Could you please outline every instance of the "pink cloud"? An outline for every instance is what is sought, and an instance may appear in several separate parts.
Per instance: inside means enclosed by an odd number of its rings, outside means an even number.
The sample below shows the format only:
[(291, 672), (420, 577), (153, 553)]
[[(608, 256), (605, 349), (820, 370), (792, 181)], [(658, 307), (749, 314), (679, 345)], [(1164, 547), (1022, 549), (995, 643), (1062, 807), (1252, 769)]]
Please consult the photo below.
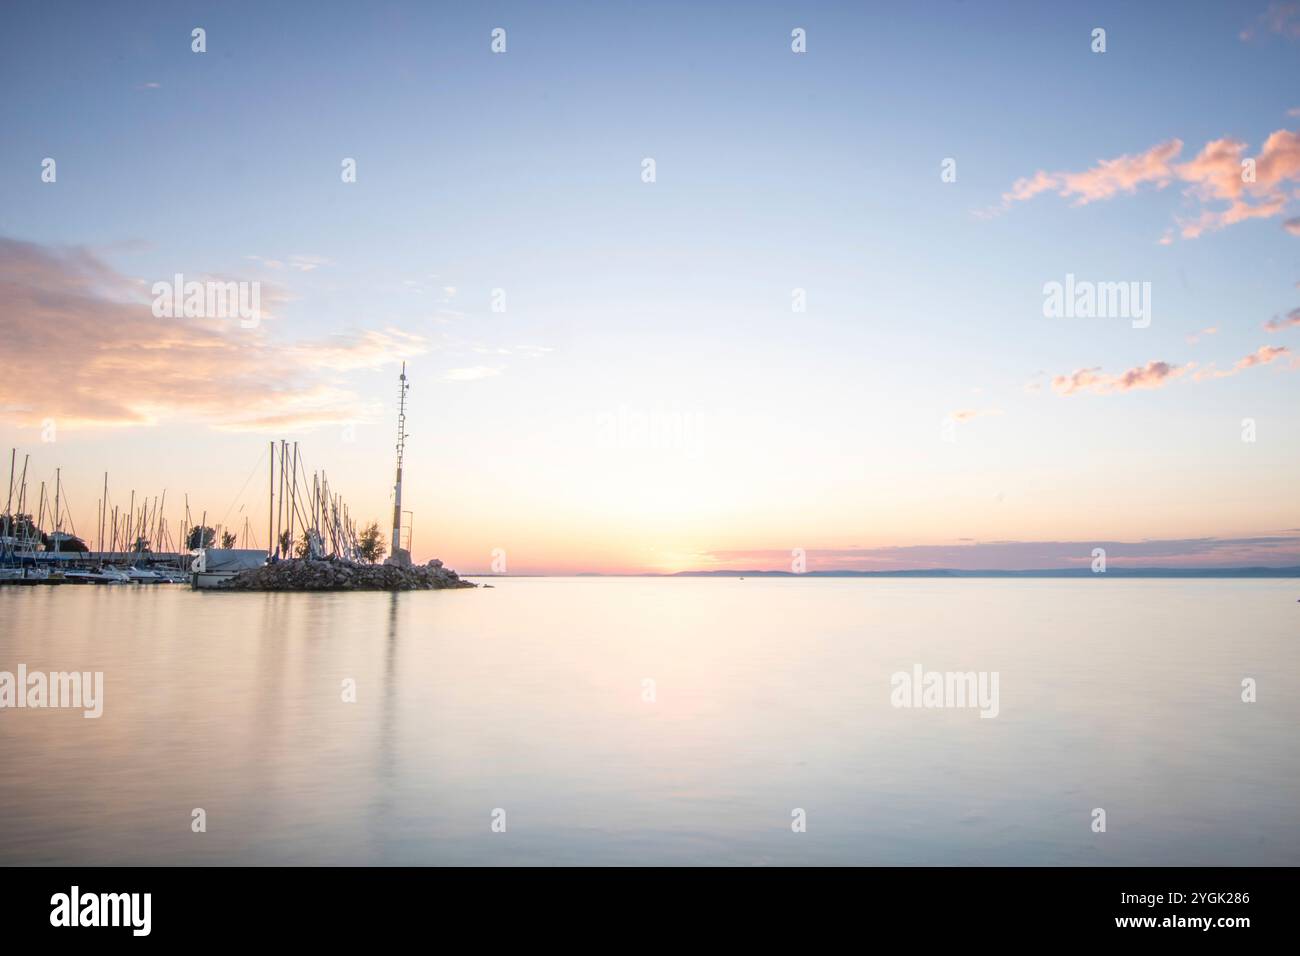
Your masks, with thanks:
[(1004, 202), (1019, 201), (1025, 201), (1040, 193), (1058, 188), (1059, 184), (1057, 178), (1040, 169), (1033, 177), (1018, 179), (1012, 186), (1010, 192), (1002, 194)]
[(1290, 354), (1290, 349), (1282, 346), (1262, 346), (1254, 352), (1238, 360), (1229, 370), (1217, 370), (1211, 365), (1198, 369), (1196, 362), (1180, 366), (1161, 361), (1152, 361), (1117, 375), (1104, 374), (1099, 367), (1082, 368), (1068, 375), (1057, 375), (1052, 380), (1052, 389), (1057, 395), (1067, 396), (1089, 392), (1097, 394), (1115, 394), (1141, 389), (1158, 389), (1193, 372), (1191, 380), (1197, 382), (1230, 377), (1248, 369), (1270, 364)]
[(1300, 217), (1294, 217), (1283, 222), (1282, 225), (1284, 229), (1293, 235), (1300, 236)]
[(1084, 171), (1050, 173), (1040, 169), (1031, 177), (1018, 179), (1002, 197), (1004, 204), (1028, 200), (1042, 193), (1052, 191), (1065, 198), (1074, 197), (1074, 205), (1082, 205), (1102, 199), (1108, 199), (1122, 192), (1133, 193), (1141, 184), (1154, 183), (1161, 189), (1173, 179), (1174, 171), (1169, 162), (1182, 150), (1182, 140), (1174, 139), (1152, 147), (1144, 153), (1100, 160), (1096, 166)]
[(1063, 197), (1076, 196), (1074, 205), (1083, 205), (1094, 201), (1108, 199), (1122, 192), (1134, 194), (1140, 185), (1154, 183), (1157, 188), (1164, 188), (1172, 179), (1175, 171), (1169, 164), (1181, 151), (1184, 143), (1177, 138), (1152, 147), (1142, 154), (1124, 155), (1114, 159), (1099, 161), (1097, 165), (1083, 172), (1058, 174), (1061, 185), (1060, 193)]
[[(58, 387), (34, 387), (31, 376), (16, 374), (0, 377), (0, 420), (24, 427), (52, 418), (64, 427), (147, 425), (176, 418), (226, 430), (265, 430), (353, 422), (375, 411), (328, 377), (330, 372), (375, 367), (425, 350), (423, 338), (392, 329), (295, 342), (272, 340), (265, 323), (254, 329), (240, 328), (237, 320), (155, 318), (146, 282), (120, 275), (85, 248), (54, 248), (0, 237), (0, 327), (5, 330), (4, 353), (9, 369), (40, 369), (40, 379)], [(284, 300), (284, 294), (262, 284), (262, 304)], [(122, 383), (120, 388), (104, 388), (105, 383)]]
[(1178, 167), (1178, 177), (1189, 184), (1188, 193), (1205, 202), (1226, 201), (1230, 206), (1225, 210), (1205, 210), (1197, 219), (1181, 223), (1183, 238), (1195, 238), (1208, 229), (1217, 229), (1253, 218), (1269, 218), (1281, 213), (1287, 202), (1285, 187), (1289, 181), (1300, 179), (1300, 133), (1279, 130), (1272, 133), (1265, 142), (1258, 157), (1254, 158), (1253, 178), (1247, 176), (1243, 162), (1247, 148), (1245, 142), (1223, 139), (1210, 142), (1195, 159)]
[(1264, 330), (1271, 332), (1280, 331), (1287, 328), (1300, 326), (1300, 307), (1292, 310), (1284, 316), (1280, 317), (1275, 317), (1264, 324)]
[[(1221, 538), (1151, 539), (1131, 541), (1094, 540), (1086, 541), (1031, 541), (1005, 540), (983, 541), (962, 538), (951, 544), (893, 545), (809, 548), (806, 553), (809, 574), (843, 571), (887, 571), (957, 569), (972, 571), (1082, 568), (1088, 574), (1094, 547), (1106, 548), (1108, 562), (1116, 567), (1147, 567), (1186, 568), (1272, 566), (1288, 567), (1300, 564), (1300, 535), (1293, 530), (1268, 532), (1251, 537)], [(712, 569), (767, 570), (789, 574), (790, 554), (788, 547), (753, 550), (722, 550), (706, 552), (702, 561)]]
[(1269, 364), (1288, 354), (1290, 350), (1286, 347), (1280, 346), (1262, 346), (1254, 352), (1238, 360), (1229, 370), (1216, 370), (1212, 366), (1202, 369), (1196, 373), (1195, 378), (1197, 382), (1212, 379), (1219, 379), (1233, 376), (1248, 369)]
[(1261, 30), (1290, 39), (1300, 39), (1300, 3), (1274, 0), (1254, 23), (1241, 31), (1238, 38), (1245, 42), (1249, 42), (1259, 35)]
[(1257, 351), (1242, 358), (1234, 365), (1234, 369), (1241, 370), (1257, 366), (1268, 364), (1288, 353), (1289, 349), (1283, 346), (1261, 346)]
[(1139, 389), (1154, 389), (1159, 388), (1179, 378), (1194, 366), (1175, 366), (1163, 361), (1152, 361), (1143, 366), (1135, 367), (1119, 375), (1110, 375), (1101, 372), (1100, 367), (1080, 369), (1069, 375), (1058, 375), (1052, 379), (1052, 390), (1058, 394), (1067, 396), (1089, 391), (1099, 394), (1119, 393)]
[[(1177, 219), (1182, 238), (1188, 239), (1250, 219), (1269, 218), (1281, 214), (1288, 202), (1287, 185), (1300, 180), (1300, 133), (1278, 129), (1267, 137), (1257, 157), (1249, 157), (1247, 143), (1225, 137), (1206, 144), (1194, 158), (1182, 163), (1175, 162), (1183, 147), (1183, 141), (1174, 138), (1141, 152), (1102, 160), (1084, 171), (1051, 173), (1041, 170), (1030, 177), (1017, 180), (1002, 197), (1003, 210), (1015, 202), (1027, 201), (1045, 192), (1054, 192), (1078, 206), (1133, 193), (1146, 184), (1161, 189), (1173, 182), (1186, 184), (1185, 194), (1205, 207), (1197, 215)], [(1159, 243), (1168, 245), (1173, 239), (1168, 231)]]

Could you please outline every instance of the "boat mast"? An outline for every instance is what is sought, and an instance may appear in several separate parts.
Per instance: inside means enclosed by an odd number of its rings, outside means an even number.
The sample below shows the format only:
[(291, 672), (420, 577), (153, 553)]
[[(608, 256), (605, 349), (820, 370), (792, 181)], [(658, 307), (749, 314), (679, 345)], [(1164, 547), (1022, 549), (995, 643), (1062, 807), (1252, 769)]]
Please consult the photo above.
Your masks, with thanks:
[(11, 466), (9, 479), (8, 498), (5, 511), (5, 524), (4, 535), (9, 537), (12, 533), (12, 504), (16, 455), (16, 447), (11, 450)]
[(165, 519), (162, 517), (165, 512), (165, 507), (166, 489), (164, 489), (161, 502), (158, 502), (155, 498), (156, 504), (154, 522), (155, 527), (153, 536), (154, 540), (153, 547), (155, 554), (161, 552), (163, 548), (162, 537), (165, 524)]
[(289, 534), (289, 557), (294, 557), (296, 506), (296, 494), (298, 467), (298, 443), (296, 440), (293, 444), (291, 488), (290, 493), (290, 512), (288, 524)]
[(105, 471), (104, 482), (104, 490), (100, 518), (98, 543), (100, 552), (99, 559), (101, 566), (104, 560), (104, 541), (105, 521), (107, 516), (108, 502), (108, 473)]
[(46, 504), (45, 482), (41, 481), (38, 503), (38, 514), (37, 519), (36, 530), (38, 533), (44, 524), (45, 514), (45, 502)]
[(406, 394), (409, 387), (405, 370), (405, 362), (403, 362), (399, 383), (399, 409), (396, 451), (397, 455), (394, 495), (394, 511), (391, 544), (392, 557), (396, 562), (401, 546), (401, 517), (402, 471), (404, 454), (405, 430), (405, 404)]
[[(276, 510), (276, 555), (282, 554), (283, 549), (279, 536), (279, 527), (281, 527), (281, 520), (285, 514), (285, 441), (282, 437), (279, 441), (279, 504)], [(277, 453), (272, 446), (272, 457)]]
[[(21, 474), (18, 504), (18, 511), (19, 515), (26, 514), (27, 500), (27, 489), (26, 478), (30, 456), (29, 454), (25, 454), (24, 467)], [(26, 527), (25, 537), (30, 539), (30, 521)], [(27, 550), (33, 550), (29, 544)]]
[(55, 508), (53, 517), (54, 529), (54, 551), (57, 555), (59, 551), (60, 509), (61, 469), (56, 467), (56, 477)]
[(274, 479), (275, 463), (274, 440), (270, 440), (269, 461), (270, 468), (269, 479), (268, 520), (268, 561), (273, 555), (274, 546), (273, 542), (275, 490)]

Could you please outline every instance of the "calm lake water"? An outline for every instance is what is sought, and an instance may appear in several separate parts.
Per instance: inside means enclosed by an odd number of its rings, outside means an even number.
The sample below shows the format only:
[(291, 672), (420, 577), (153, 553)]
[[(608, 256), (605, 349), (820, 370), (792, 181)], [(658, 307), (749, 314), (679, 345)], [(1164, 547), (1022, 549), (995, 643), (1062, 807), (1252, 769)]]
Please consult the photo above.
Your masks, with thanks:
[[(0, 864), (1300, 864), (1300, 581), (645, 579), (495, 579), (493, 589), (399, 594), (210, 594), (163, 586), (0, 588), (0, 669), (103, 671), (104, 716), (85, 720), (80, 710), (0, 710)], [(998, 672), (999, 714), (891, 706), (891, 675), (919, 664), (927, 671)], [(1242, 703), (1241, 681), (1256, 679), (1258, 702)], [(207, 832), (191, 832), (193, 809), (206, 811)], [(1106, 810), (1106, 833), (1092, 832), (1093, 808)], [(792, 832), (794, 810), (805, 811), (807, 832)], [(356, 703), (343, 702), (344, 680), (356, 681)], [(504, 810), (505, 833), (491, 829), (496, 809)]]

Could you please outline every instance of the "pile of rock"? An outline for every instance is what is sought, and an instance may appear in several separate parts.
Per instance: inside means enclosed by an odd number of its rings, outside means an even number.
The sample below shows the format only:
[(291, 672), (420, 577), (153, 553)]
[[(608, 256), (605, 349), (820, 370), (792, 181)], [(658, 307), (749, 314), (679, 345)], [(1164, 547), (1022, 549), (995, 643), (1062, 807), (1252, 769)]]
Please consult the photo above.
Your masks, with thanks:
[(473, 583), (461, 579), (455, 571), (444, 567), (441, 560), (435, 559), (424, 566), (366, 565), (339, 560), (287, 559), (238, 573), (223, 585), (224, 589), (258, 591), (318, 591), (363, 590), (395, 591), (474, 587)]

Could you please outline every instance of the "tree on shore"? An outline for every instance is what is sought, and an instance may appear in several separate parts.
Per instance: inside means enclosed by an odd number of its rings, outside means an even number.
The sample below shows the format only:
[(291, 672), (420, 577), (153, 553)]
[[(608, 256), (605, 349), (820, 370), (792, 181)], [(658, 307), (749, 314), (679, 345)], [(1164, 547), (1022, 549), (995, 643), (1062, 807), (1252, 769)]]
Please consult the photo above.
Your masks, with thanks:
[(363, 529), (358, 539), (358, 551), (361, 557), (371, 564), (375, 563), (386, 554), (386, 542), (376, 522), (372, 522)]
[(230, 549), (234, 548), (237, 540), (236, 535), (230, 531), (226, 531), (222, 533), (221, 540), (221, 548), (226, 549)]
[(90, 550), (82, 540), (74, 536), (60, 533), (57, 542), (57, 546), (53, 536), (47, 536), (45, 551), (52, 551), (56, 550), (66, 553), (86, 553)]
[(212, 527), (204, 526), (193, 526), (188, 533), (186, 540), (188, 549), (211, 548), (216, 539), (216, 532)]
[(36, 527), (31, 514), (13, 514), (0, 517), (0, 532), (13, 537), (23, 540), (35, 539), (44, 544), (47, 537), (43, 531)]

